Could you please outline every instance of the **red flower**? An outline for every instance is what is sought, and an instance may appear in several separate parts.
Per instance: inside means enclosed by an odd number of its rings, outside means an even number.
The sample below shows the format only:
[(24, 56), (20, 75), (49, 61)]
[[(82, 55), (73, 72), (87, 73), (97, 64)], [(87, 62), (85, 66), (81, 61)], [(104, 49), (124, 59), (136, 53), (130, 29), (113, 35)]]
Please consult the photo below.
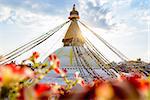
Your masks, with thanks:
[(51, 63), (52, 68), (55, 69), (56, 67), (60, 67), (60, 61), (55, 54), (51, 54), (49, 57), (49, 60)]
[(60, 72), (62, 71), (58, 68), (55, 68), (54, 71), (58, 74), (62, 73)]
[(6, 64), (6, 67), (10, 69), (14, 72), (15, 72), (19, 69), (15, 63), (8, 63), (10, 64)]
[(11, 64), (6, 64), (6, 67), (10, 69), (10, 71), (11, 69), (13, 73), (23, 74), (22, 73), (24, 72), (24, 68), (22, 68), (14, 63), (9, 63)]
[(33, 72), (28, 68), (24, 66), (24, 67), (16, 65), (15, 63), (9, 63), (11, 64), (6, 64), (6, 67), (10, 69), (14, 74), (18, 74), (29, 77), (33, 76)]
[(50, 68), (54, 70), (57, 74), (61, 74), (62, 78), (63, 77), (66, 75), (67, 71), (65, 70), (61, 70), (60, 67), (60, 61), (56, 55), (55, 54), (51, 54), (49, 57), (50, 64)]
[(2, 81), (2, 77), (0, 75), (0, 83)]
[(50, 91), (51, 89), (50, 85), (42, 83), (38, 84), (36, 84), (34, 88), (35, 91), (37, 96), (39, 96), (46, 92)]
[(133, 77), (128, 77), (128, 81), (134, 86), (137, 88), (140, 88), (141, 84), (140, 81)]
[(150, 83), (147, 81), (140, 78), (142, 77), (138, 74), (134, 74), (133, 76), (127, 78), (127, 79), (132, 85), (141, 90), (147, 90), (149, 88), (150, 90)]
[(141, 80), (141, 88), (139, 89), (144, 90), (150, 90), (150, 82), (149, 82), (145, 80)]
[(33, 57), (37, 59), (39, 57), (39, 53), (37, 52), (33, 52)]
[(81, 86), (85, 86), (85, 83), (83, 79), (81, 82)]
[(17, 100), (25, 100), (24, 92), (24, 88), (22, 88), (19, 90), (19, 94), (20, 94), (17, 98)]
[(52, 54), (49, 56), (49, 60), (52, 61), (57, 59), (57, 56), (54, 54)]
[(121, 80), (126, 80), (127, 78), (127, 76), (123, 74), (121, 74), (120, 77)]
[(63, 68), (62, 71), (65, 73), (67, 73), (67, 70)]

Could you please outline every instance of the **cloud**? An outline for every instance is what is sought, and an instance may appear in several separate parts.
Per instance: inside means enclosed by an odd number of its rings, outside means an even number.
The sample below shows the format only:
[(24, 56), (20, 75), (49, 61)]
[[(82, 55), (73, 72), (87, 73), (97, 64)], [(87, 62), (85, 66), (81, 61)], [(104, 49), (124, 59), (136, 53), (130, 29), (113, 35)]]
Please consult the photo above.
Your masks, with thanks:
[[(89, 23), (94, 27), (100, 27), (106, 29), (111, 29), (116, 26), (120, 25), (121, 23), (126, 24), (130, 27), (135, 26), (139, 28), (142, 26), (143, 26), (143, 21), (141, 18), (145, 17), (150, 16), (149, 8), (150, 9), (149, 5), (150, 0), (112, 0), (114, 1), (110, 0), (86, 0), (88, 1), (82, 0), (78, 0), (80, 8), (79, 11), (80, 11), (81, 19), (83, 19)], [(140, 8), (144, 7), (143, 8), (143, 9)], [(134, 24), (137, 23), (139, 24)], [(137, 8), (139, 9), (136, 9)]]
[(60, 16), (53, 15), (49, 15), (42, 13), (36, 13), (29, 10), (23, 8), (17, 9), (13, 7), (0, 4), (0, 48), (2, 49), (0, 52), (2, 54), (7, 53), (20, 46), (25, 43), (30, 41), (34, 39), (33, 38), (37, 37), (55, 27), (59, 25), (65, 21), (65, 19)]
[(137, 10), (144, 9), (149, 9), (150, 7), (150, 0), (132, 0), (131, 5), (132, 8), (135, 9), (139, 9)]
[(62, 15), (63, 17), (66, 11), (67, 13), (67, 8), (72, 6), (73, 2), (74, 3), (76, 2), (73, 0), (66, 0), (68, 1), (64, 0), (63, 1), (61, 0), (12, 0), (14, 1), (10, 0), (0, 0), (0, 4), (16, 9), (21, 9), (19, 8), (23, 9), (36, 13), (40, 13), (48, 15), (58, 15), (62, 17)]
[(110, 20), (112, 17), (110, 12), (109, 3), (108, 4), (107, 0), (103, 1), (103, 2), (100, 0), (89, 0), (87, 1), (81, 0), (78, 1), (79, 3), (80, 8), (79, 9), (82, 20), (83, 19), (90, 23), (95, 27), (101, 27), (107, 29), (111, 27), (111, 25), (112, 27), (114, 23), (111, 23)]
[(7, 7), (4, 7), (0, 6), (0, 22), (7, 20), (11, 15), (11, 9)]
[(45, 25), (49, 23), (47, 22), (52, 22), (52, 20), (57, 22), (60, 23), (57, 21), (61, 21), (62, 23), (63, 19), (63, 18), (60, 17), (62, 16), (48, 15), (37, 13), (35, 13), (25, 9), (15, 9), (10, 7), (4, 6), (1, 5), (0, 8), (1, 9), (0, 14), (0, 23), (4, 22), (2, 23), (12, 24), (16, 24), (24, 27), (39, 26), (44, 26), (42, 25), (47, 26)]
[[(149, 10), (150, 8), (146, 3), (150, 1), (150, 0), (107, 0), (103, 3), (100, 2), (104, 0), (90, 0), (84, 1), (86, 0), (80, 0), (79, 2), (80, 8), (80, 12), (81, 20), (85, 19), (84, 20), (84, 22), (89, 23), (90, 23), (90, 26), (104, 29), (106, 31), (101, 32), (95, 31), (110, 43), (118, 49), (120, 50), (131, 59), (136, 59), (134, 58), (142, 57), (142, 59), (147, 57), (147, 55), (141, 55), (147, 50), (148, 42), (148, 38), (147, 40), (148, 32), (148, 22), (150, 22), (149, 18), (150, 14)], [(136, 4), (139, 3), (141, 4)]]

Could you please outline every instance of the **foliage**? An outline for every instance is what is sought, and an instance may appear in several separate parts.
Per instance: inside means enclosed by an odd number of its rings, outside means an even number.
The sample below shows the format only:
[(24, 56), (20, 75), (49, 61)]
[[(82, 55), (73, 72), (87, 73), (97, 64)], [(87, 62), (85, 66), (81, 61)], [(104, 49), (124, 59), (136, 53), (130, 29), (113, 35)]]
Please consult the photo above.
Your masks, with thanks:
[[(117, 99), (115, 100), (122, 99), (128, 99), (130, 100), (137, 99), (135, 100), (144, 99), (150, 100), (150, 81), (148, 78), (144, 78), (137, 74), (135, 74), (131, 76), (130, 77), (122, 74), (117, 80), (108, 81), (94, 80), (92, 81), (94, 82), (87, 83), (79, 76), (79, 72), (74, 73), (75, 80), (71, 80), (67, 78), (67, 71), (60, 68), (60, 62), (56, 55), (54, 54), (50, 55), (49, 58), (49, 64), (44, 64), (37, 62), (37, 60), (39, 56), (38, 52), (34, 52), (31, 57), (25, 60), (19, 65), (18, 65), (13, 62), (10, 63), (5, 65), (0, 65), (0, 99), (21, 100), (38, 100), (59, 99), (77, 99), (84, 100), (84, 99), (88, 100), (89, 99), (104, 100)], [(48, 73), (53, 70), (63, 78), (66, 85), (60, 85), (56, 83), (39, 83), (39, 79), (40, 80)]]

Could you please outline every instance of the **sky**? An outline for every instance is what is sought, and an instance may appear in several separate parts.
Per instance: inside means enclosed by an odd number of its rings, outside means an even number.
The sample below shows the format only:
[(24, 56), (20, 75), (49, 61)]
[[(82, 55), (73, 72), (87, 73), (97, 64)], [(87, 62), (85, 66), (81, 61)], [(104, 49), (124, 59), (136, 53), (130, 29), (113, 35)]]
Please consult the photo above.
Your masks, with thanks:
[[(129, 59), (134, 60), (140, 58), (145, 61), (150, 62), (150, 0), (0, 0), (0, 55), (6, 54), (25, 43), (26, 43), (55, 27), (68, 20), (69, 13), (72, 8), (72, 4), (76, 4), (76, 8), (79, 12), (80, 16), (80, 21), (85, 23), (98, 34), (128, 57)], [(44, 54), (52, 52), (61, 46), (62, 44), (60, 39), (55, 39), (59, 36), (63, 37), (63, 34), (66, 30), (68, 26), (67, 26), (44, 44), (47, 44), (45, 45), (33, 50), (41, 50), (40, 53)], [(107, 53), (105, 55), (108, 53), (103, 50), (103, 46), (99, 45), (99, 41), (94, 39), (93, 38), (93, 43), (104, 51), (101, 52)], [(82, 33), (86, 33), (86, 30), (81, 29)], [(58, 44), (56, 40), (60, 40)], [(112, 58), (108, 56), (109, 60)], [(53, 45), (54, 42), (57, 45)], [(25, 55), (29, 55), (29, 53)]]

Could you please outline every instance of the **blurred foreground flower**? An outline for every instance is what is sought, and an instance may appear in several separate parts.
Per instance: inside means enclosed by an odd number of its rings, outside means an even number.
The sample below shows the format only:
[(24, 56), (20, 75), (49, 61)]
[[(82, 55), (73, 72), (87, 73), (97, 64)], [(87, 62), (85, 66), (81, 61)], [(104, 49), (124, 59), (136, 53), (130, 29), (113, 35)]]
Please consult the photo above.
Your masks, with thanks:
[(21, 87), (20, 82), (21, 84), (24, 80), (25, 81), (30, 78), (33, 78), (34, 74), (32, 70), (29, 68), (25, 66), (17, 65), (14, 63), (9, 63), (11, 64), (1, 65), (0, 68), (0, 98), (2, 99), (9, 98), (7, 97), (14, 99), (12, 98), (16, 98), (18, 94), (17, 92), (18, 92)]
[(0, 66), (0, 75), (1, 79), (0, 84), (1, 82), (1, 86), (10, 86), (16, 83), (17, 82), (19, 82), (25, 79), (32, 78), (34, 75), (33, 71), (29, 68), (25, 66), (21, 66), (14, 64), (16, 63), (11, 63), (9, 64), (8, 64)]
[[(117, 80), (105, 81), (97, 79), (96, 79), (92, 81), (92, 80), (88, 83), (83, 80), (79, 72), (75, 72), (74, 75), (73, 79), (69, 79), (67, 76), (67, 70), (65, 69), (61, 69), (60, 66), (60, 61), (55, 54), (51, 54), (49, 57), (49, 67), (48, 64), (43, 64), (37, 61), (39, 54), (38, 52), (33, 52), (32, 56), (25, 60), (19, 65), (12, 63), (0, 66), (0, 99), (23, 100), (46, 100), (50, 99), (55, 100), (61, 99), (60, 100), (64, 99), (85, 100), (117, 100), (150, 100), (150, 79), (141, 77), (142, 76), (138, 73), (139, 74), (135, 73), (129, 75), (121, 74), (119, 79)], [(62, 85), (60, 85), (56, 83), (39, 83), (39, 79), (40, 80), (47, 74), (53, 70), (62, 77), (62, 78), (66, 84)]]

